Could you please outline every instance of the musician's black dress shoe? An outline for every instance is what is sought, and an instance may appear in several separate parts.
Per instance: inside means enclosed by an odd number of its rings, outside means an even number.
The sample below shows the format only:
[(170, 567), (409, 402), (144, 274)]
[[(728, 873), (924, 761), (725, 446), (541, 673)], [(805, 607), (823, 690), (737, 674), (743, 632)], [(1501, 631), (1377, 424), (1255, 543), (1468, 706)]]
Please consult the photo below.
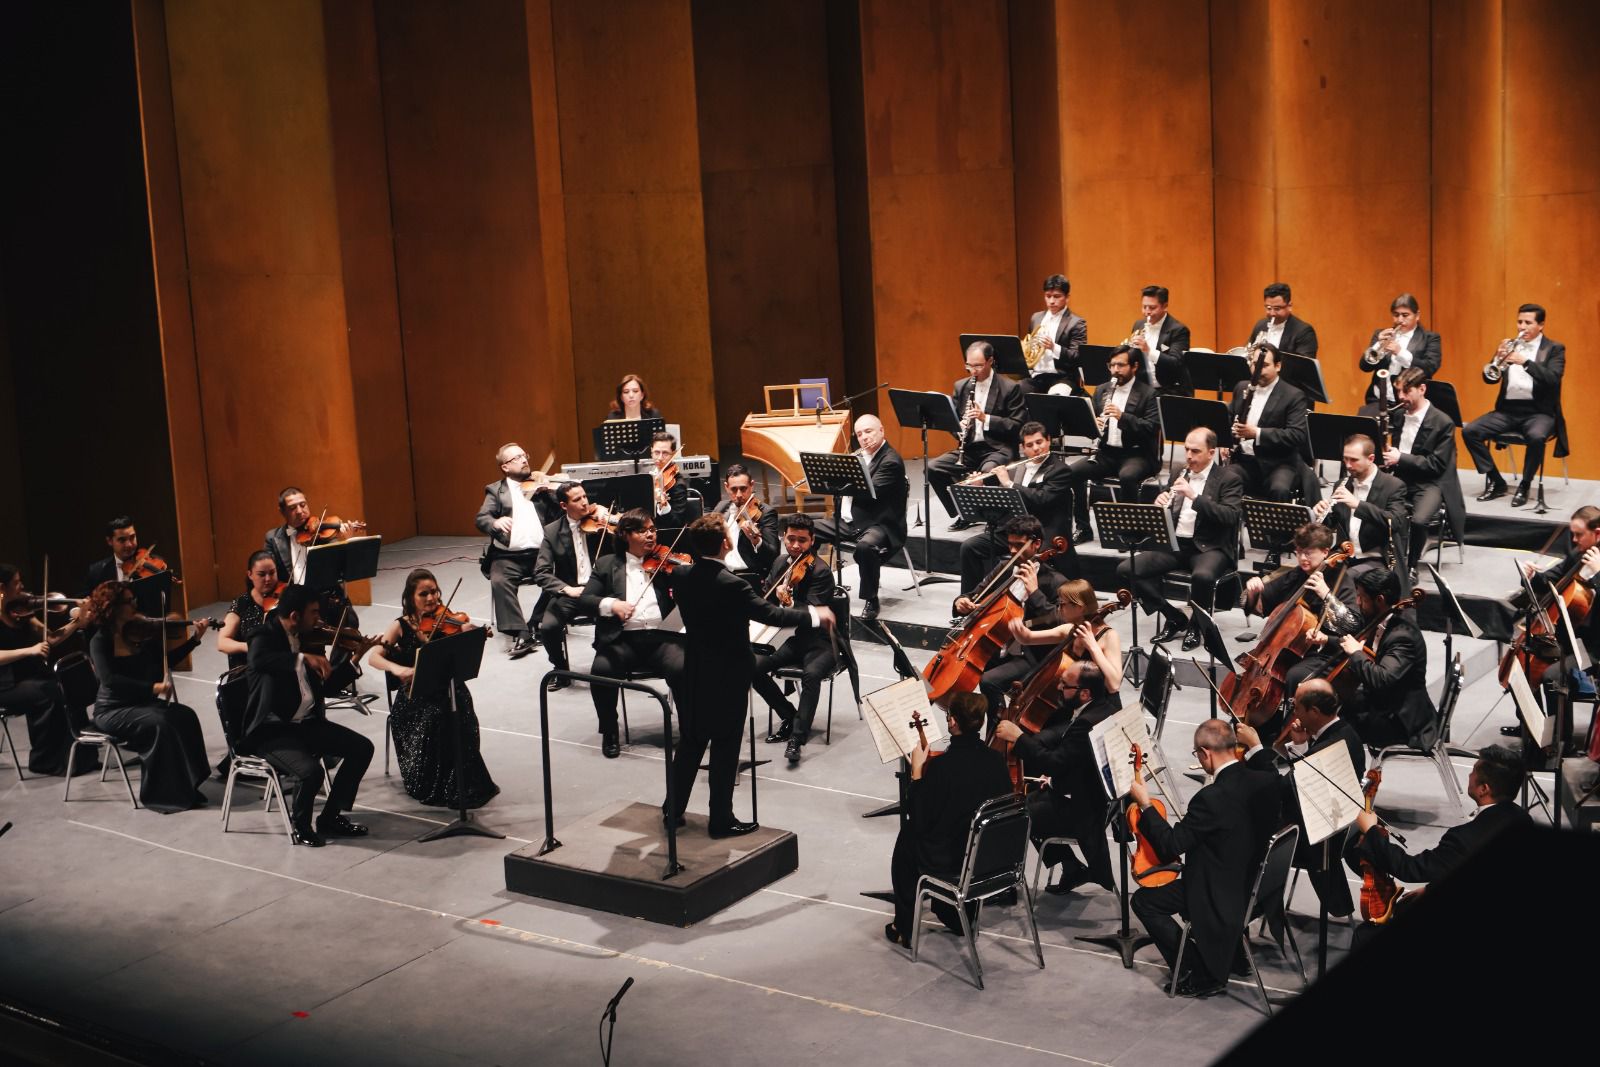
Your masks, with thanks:
[(1184, 635), (1188, 629), (1189, 623), (1187, 619), (1181, 616), (1175, 619), (1169, 618), (1162, 629), (1153, 639), (1154, 643), (1165, 643)]
[(1500, 731), (1501, 735), (1509, 737), (1519, 737), (1522, 732), (1522, 727), (1519, 723), (1500, 727)]
[(972, 527), (974, 523), (964, 518), (957, 518), (951, 522), (949, 529), (952, 531), (960, 531), (968, 529)]
[(331, 815), (325, 814), (317, 821), (317, 832), (324, 837), (360, 837), (369, 835), (369, 829), (364, 825), (355, 823), (342, 813), (336, 813)]
[(797, 738), (791, 737), (785, 750), (785, 758), (790, 766), (795, 766), (800, 762), (802, 754), (802, 742)]
[(1074, 545), (1090, 543), (1096, 538), (1092, 530), (1088, 526), (1075, 530), (1072, 537), (1072, 542)]
[(873, 621), (877, 619), (879, 614), (879, 603), (877, 598), (870, 598), (863, 601), (859, 617), (864, 621)]
[(620, 746), (617, 734), (612, 731), (602, 734), (602, 755), (608, 759), (614, 759), (620, 757)]
[[(570, 687), (572, 683), (571, 678), (560, 677), (551, 680), (548, 684), (547, 689), (552, 692), (565, 689)], [(557, 669), (565, 670), (567, 667), (558, 667)]]
[(1207, 998), (1222, 994), (1226, 988), (1226, 983), (1218, 980), (1197, 981), (1192, 975), (1186, 975), (1179, 979), (1176, 991), (1177, 996), (1191, 998)]
[(1523, 483), (1517, 490), (1513, 496), (1511, 502), (1512, 507), (1519, 508), (1525, 505), (1528, 501), (1529, 494), (1527, 484)]
[(292, 826), (291, 833), (291, 840), (294, 845), (301, 845), (309, 847), (323, 847), (325, 843), (324, 838), (319, 834), (308, 824), (297, 823)]
[(752, 822), (744, 822), (735, 821), (719, 826), (712, 826), (708, 828), (708, 836), (716, 839), (746, 835), (759, 829), (759, 824)]
[(1504, 481), (1497, 479), (1486, 483), (1485, 489), (1476, 499), (1481, 502), (1491, 501), (1505, 495), (1508, 490)]
[(773, 744), (788, 741), (792, 734), (793, 726), (792, 720), (781, 720), (779, 726), (766, 737), (766, 743)]
[(1191, 626), (1185, 633), (1181, 646), (1182, 652), (1191, 652), (1200, 646), (1200, 634), (1198, 628)]

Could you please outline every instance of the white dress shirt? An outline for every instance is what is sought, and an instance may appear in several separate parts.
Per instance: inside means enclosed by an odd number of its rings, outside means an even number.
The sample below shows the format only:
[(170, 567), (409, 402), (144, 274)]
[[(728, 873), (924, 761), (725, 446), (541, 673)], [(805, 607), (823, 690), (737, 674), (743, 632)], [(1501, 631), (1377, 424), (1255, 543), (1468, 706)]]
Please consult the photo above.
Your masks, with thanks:
[[(1243, 421), (1247, 425), (1259, 427), (1262, 414), (1278, 381), (1276, 378), (1271, 384), (1256, 387), (1251, 397), (1251, 403)], [(1248, 455), (1256, 455), (1257, 438), (1251, 438), (1241, 442), (1241, 450)]]
[[(1136, 378), (1131, 377), (1126, 384), (1114, 386), (1103, 410), (1107, 407), (1115, 406), (1120, 412), (1126, 410)], [(1120, 428), (1120, 419), (1108, 419), (1106, 423), (1105, 434), (1106, 443), (1111, 447), (1121, 448), (1123, 444), (1122, 432)]]
[(1265, 341), (1281, 351), (1281, 339), (1286, 326), (1287, 319), (1280, 321), (1275, 320), (1269, 316), (1267, 320), (1268, 325), (1257, 338), (1258, 341)]
[[(1351, 491), (1359, 503), (1366, 501), (1369, 495), (1377, 474), (1377, 467), (1375, 466), (1365, 480), (1356, 482)], [(1357, 513), (1357, 508), (1352, 507), (1349, 523), (1349, 539), (1358, 550), (1361, 544), (1360, 533), (1362, 522)]]
[(302, 583), (306, 575), (306, 559), (308, 546), (300, 544), (296, 539), (296, 531), (285, 528), (290, 548), (290, 563), (291, 575), (287, 576), (280, 576), (280, 579), (293, 583)]
[(1425, 400), (1415, 413), (1407, 414), (1403, 417), (1401, 432), (1396, 444), (1397, 449), (1402, 453), (1407, 454), (1411, 453), (1422, 422), (1430, 408), (1429, 402)]
[[(1177, 497), (1182, 501), (1176, 524), (1176, 535), (1180, 538), (1193, 538), (1197, 516), (1194, 506), (1194, 501), (1185, 496)], [(1205, 469), (1198, 473), (1189, 472), (1187, 480), (1196, 490), (1196, 499), (1203, 491), (1206, 483), (1216, 464), (1214, 459)]]
[[(1504, 368), (1505, 386), (1505, 400), (1529, 400), (1533, 398), (1534, 380), (1524, 364), (1509, 364)], [(1517, 341), (1513, 349), (1525, 356), (1529, 363), (1536, 362), (1541, 339), (1537, 337), (1530, 340)]]
[[(982, 381), (974, 383), (972, 398), (973, 405), (981, 412), (986, 410), (990, 389), (994, 382), (994, 373), (992, 370), (988, 377)], [(984, 421), (980, 418), (974, 421), (972, 435), (974, 441), (984, 441)]]
[(1150, 384), (1155, 387), (1157, 383), (1156, 370), (1156, 363), (1160, 355), (1159, 342), (1159, 337), (1167, 316), (1163, 315), (1160, 320), (1152, 323), (1148, 322), (1144, 325), (1143, 330), (1148, 349), (1144, 364), (1144, 371)]
[(1390, 377), (1384, 382), (1384, 396), (1391, 404), (1395, 399), (1393, 384), (1401, 372), (1412, 365), (1413, 355), (1409, 348), (1410, 342), (1415, 333), (1414, 329), (1402, 333), (1397, 331), (1393, 336), (1400, 350), (1391, 356), (1389, 362)]
[(1029, 487), (1038, 476), (1038, 472), (1048, 457), (1048, 453), (1036, 459), (1030, 459), (1026, 461), (1020, 473), (1018, 484), (1023, 487)]
[[(626, 584), (625, 589), (626, 602), (634, 604), (635, 608), (633, 615), (623, 622), (623, 630), (628, 631), (654, 628), (650, 625), (663, 619), (661, 608), (654, 585), (644, 571), (641, 558), (628, 551), (625, 555)], [(605, 597), (600, 601), (599, 612), (602, 616), (614, 616), (617, 597)]]
[[(1041, 320), (1039, 330), (1041, 336), (1054, 342), (1066, 312), (1059, 313), (1047, 311)], [(1031, 373), (1035, 375), (1056, 372), (1058, 349), (1045, 348)]]
[(572, 520), (569, 516), (568, 521), (573, 542), (577, 568), (577, 579), (575, 584), (579, 586), (585, 585), (592, 571), (592, 564), (587, 536), (581, 529), (581, 522)]
[(744, 560), (740, 551), (741, 531), (736, 517), (741, 509), (739, 505), (730, 504), (723, 514), (726, 533), (732, 547), (724, 562), (730, 570), (743, 570), (750, 568), (750, 563)]
[(309, 713), (314, 703), (314, 698), (307, 673), (308, 667), (304, 655), (301, 651), (298, 635), (291, 631), (287, 633), (289, 644), (295, 656), (295, 673), (301, 698), (296, 710), (292, 717), (292, 721), (302, 721)]
[(543, 529), (536, 506), (522, 491), (520, 483), (507, 477), (504, 481), (505, 489), (512, 502), (512, 528), (508, 541), (508, 551), (535, 551), (541, 547), (543, 538)]

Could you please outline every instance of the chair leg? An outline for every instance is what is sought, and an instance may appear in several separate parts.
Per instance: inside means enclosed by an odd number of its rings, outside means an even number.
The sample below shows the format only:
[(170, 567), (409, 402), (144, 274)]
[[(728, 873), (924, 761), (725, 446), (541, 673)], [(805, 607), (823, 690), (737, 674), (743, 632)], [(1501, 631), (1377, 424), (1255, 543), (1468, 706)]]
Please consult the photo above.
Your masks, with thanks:
[(13, 737), (9, 728), (9, 716), (0, 715), (0, 728), (3, 728), (5, 745), (8, 746), (20, 781), (26, 780), (23, 765)]
[(392, 724), (392, 711), (385, 721), (384, 772), (385, 776), (390, 776)]
[(906, 590), (914, 590), (919, 597), (924, 596), (921, 586), (920, 577), (910, 557), (908, 545), (902, 545), (902, 554), (912, 581), (912, 585), (908, 586)]
[(1302, 989), (1309, 988), (1309, 979), (1291, 926), (1288, 921), (1287, 911), (1285, 917), (1284, 928), (1302, 980)]
[(70, 786), (73, 779), (77, 753), (82, 742), (74, 739), (69, 749), (69, 755), (65, 778), (63, 799), (64, 803), (70, 799)]
[(228, 832), (233, 790), (237, 777), (237, 767), (235, 761), (230, 761), (230, 769), (225, 782), (222, 805), (221, 815), (224, 833)]
[(140, 805), (133, 788), (118, 746), (114, 742), (107, 746), (111, 755), (115, 758), (118, 769), (122, 776), (133, 806), (137, 810)]
[(1026, 904), (1025, 916), (1030, 929), (1030, 933), (1040, 969), (1045, 968), (1045, 963), (1034, 914), (1035, 901), (1026, 879), (1024, 870), (1019, 866), (1016, 880), (1023, 892)]
[(916, 963), (919, 958), (922, 923), (921, 918), (922, 906), (926, 893), (919, 884), (916, 894), (913, 913), (911, 922), (912, 928), (909, 932), (911, 960)]
[(837, 675), (835, 674), (829, 678), (829, 687), (827, 716), (825, 726), (825, 745), (831, 745), (831, 725), (834, 702), (834, 685)]
[(620, 688), (618, 692), (620, 700), (621, 715), (623, 727), (623, 740), (624, 744), (631, 745), (631, 732), (629, 724), (626, 695), (626, 690)]
[(963, 938), (970, 953), (970, 964), (977, 987), (981, 990), (984, 986), (976, 941), (977, 931), (976, 919), (970, 920), (967, 916), (964, 903), (956, 904), (956, 909), (961, 923)]
[(1262, 978), (1259, 965), (1255, 960), (1248, 936), (1242, 939), (1247, 960), (1260, 992), (1266, 1014), (1271, 1018), (1272, 1012), (1272, 1005)]
[(1171, 998), (1175, 996), (1179, 978), (1182, 972), (1181, 967), (1190, 931), (1189, 922), (1183, 921), (1178, 951), (1172, 966), (1167, 996)]
[(1445, 743), (1441, 740), (1435, 743), (1429, 758), (1434, 764), (1441, 778), (1445, 793), (1452, 803), (1458, 820), (1465, 818), (1461, 797), (1461, 788), (1455, 775)]
[(268, 778), (267, 787), (270, 796), (275, 796), (278, 810), (285, 834), (292, 845), (292, 823), (288, 810), (286, 800), (282, 793), (281, 782), (275, 772)]

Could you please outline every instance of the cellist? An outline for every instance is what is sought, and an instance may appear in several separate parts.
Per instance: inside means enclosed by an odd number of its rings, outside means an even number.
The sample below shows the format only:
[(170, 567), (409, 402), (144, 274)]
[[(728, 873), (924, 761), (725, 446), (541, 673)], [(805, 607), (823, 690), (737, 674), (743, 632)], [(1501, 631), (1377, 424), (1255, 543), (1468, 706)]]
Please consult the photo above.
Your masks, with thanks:
[(1401, 585), (1395, 572), (1375, 567), (1356, 577), (1358, 605), (1367, 626), (1377, 625), (1368, 648), (1354, 634), (1340, 638), (1340, 648), (1348, 657), (1347, 672), (1360, 684), (1355, 697), (1346, 701), (1345, 714), (1368, 747), (1379, 748), (1395, 744), (1426, 745), (1428, 733), (1435, 725), (1435, 709), (1427, 690), (1427, 647), (1411, 610), (1394, 611), (1401, 601)]
[[(956, 598), (954, 605), (957, 615), (967, 616), (975, 611), (985, 589), (993, 588), (993, 583), (1004, 580), (1006, 567), (1013, 568), (1013, 577), (1004, 595), (1013, 597), (1022, 604), (1023, 622), (1053, 619), (1056, 610), (1058, 593), (1065, 580), (1054, 568), (1040, 565), (1035, 558), (1042, 543), (1042, 524), (1036, 516), (1017, 515), (1004, 520), (999, 529), (1006, 542), (1007, 555), (975, 589)], [(1028, 649), (1014, 641), (983, 671), (979, 688), (988, 701), (990, 722), (994, 721), (996, 710), (1010, 686), (1031, 672), (1041, 659), (1042, 650)], [(1020, 555), (1015, 565), (1010, 561)]]
[[(1600, 506), (1586, 505), (1574, 511), (1569, 521), (1570, 551), (1557, 563), (1539, 573), (1530, 562), (1522, 564), (1524, 574), (1532, 580), (1537, 572), (1545, 579), (1559, 588), (1569, 581), (1579, 581), (1592, 587), (1600, 570)], [(1573, 616), (1572, 621), (1577, 636), (1583, 641), (1593, 660), (1600, 663), (1600, 620), (1596, 612), (1588, 611), (1582, 619)], [(1542, 595), (1549, 588), (1537, 580), (1534, 584), (1535, 592)]]

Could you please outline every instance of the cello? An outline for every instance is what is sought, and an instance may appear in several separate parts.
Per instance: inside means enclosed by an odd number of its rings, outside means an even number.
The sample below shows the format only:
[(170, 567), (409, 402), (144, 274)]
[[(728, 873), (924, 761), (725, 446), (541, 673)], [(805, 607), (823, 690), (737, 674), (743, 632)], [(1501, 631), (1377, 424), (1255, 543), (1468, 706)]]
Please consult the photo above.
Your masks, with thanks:
[[(1129, 830), (1134, 840), (1135, 848), (1130, 867), (1132, 877), (1141, 887), (1155, 887), (1168, 884), (1177, 879), (1181, 868), (1178, 864), (1164, 864), (1147, 837), (1139, 830), (1140, 808), (1137, 803), (1129, 803), (1126, 814)], [(1143, 771), (1143, 755), (1138, 745), (1134, 744), (1130, 752), (1134, 781), (1140, 781)], [(1160, 798), (1151, 797), (1151, 808), (1164, 819), (1168, 816), (1166, 806)]]
[[(1359, 861), (1362, 878), (1360, 894), (1360, 907), (1362, 919), (1377, 924), (1387, 923), (1404, 894), (1396, 885), (1392, 876), (1379, 871), (1365, 858)], [(1381, 781), (1382, 769), (1374, 767), (1366, 773), (1363, 794), (1363, 802), (1367, 812), (1372, 812), (1374, 799)], [(1387, 828), (1380, 824), (1372, 830), (1388, 836)]]
[[(1252, 726), (1259, 726), (1271, 719), (1285, 700), (1285, 676), (1287, 671), (1313, 650), (1311, 638), (1323, 625), (1328, 606), (1326, 601), (1321, 612), (1313, 612), (1303, 603), (1307, 591), (1303, 583), (1295, 595), (1274, 610), (1263, 627), (1261, 636), (1253, 648), (1239, 657), (1241, 670), (1224, 678), (1219, 693), (1235, 715)], [(1331, 566), (1344, 563), (1354, 552), (1354, 546), (1346, 540), (1330, 553), (1312, 574), (1321, 574)], [(1327, 601), (1331, 602), (1334, 593), (1331, 589)]]
[[(973, 691), (990, 663), (1010, 642), (1010, 621), (1023, 617), (1023, 605), (1010, 591), (1012, 573), (1017, 564), (1027, 559), (1034, 543), (1030, 540), (992, 571), (973, 598), (978, 605), (948, 636), (944, 645), (923, 671), (930, 702), (944, 707), (956, 693)], [(1070, 547), (1066, 537), (1058, 536), (1051, 541), (1051, 548), (1031, 556), (1040, 563)]]
[(1556, 635), (1562, 628), (1562, 605), (1576, 630), (1583, 625), (1594, 605), (1595, 589), (1581, 575), (1583, 560), (1582, 556), (1556, 581), (1547, 581), (1547, 592), (1537, 593), (1527, 617), (1517, 623), (1511, 645), (1504, 654), (1499, 665), (1498, 680), (1503, 689), (1509, 689), (1512, 663), (1521, 663), (1530, 687), (1537, 688), (1551, 667), (1562, 659), (1562, 646)]

